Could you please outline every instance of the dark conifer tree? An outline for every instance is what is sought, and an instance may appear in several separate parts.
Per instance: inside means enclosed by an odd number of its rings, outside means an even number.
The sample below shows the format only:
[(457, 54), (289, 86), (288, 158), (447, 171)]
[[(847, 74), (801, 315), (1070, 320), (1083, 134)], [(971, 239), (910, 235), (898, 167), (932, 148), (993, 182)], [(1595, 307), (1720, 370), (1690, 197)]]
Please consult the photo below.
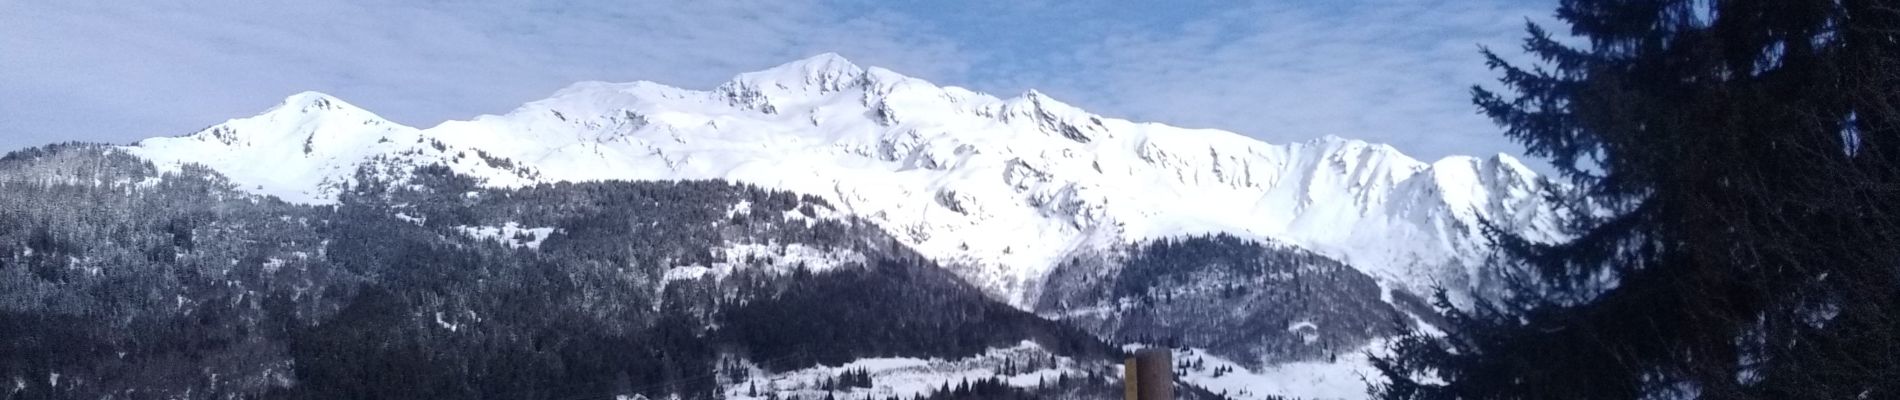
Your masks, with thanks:
[(1496, 232), (1503, 251), (1497, 267), (1510, 289), (1466, 308), (1449, 310), (1452, 334), (1443, 338), (1413, 336), (1397, 343), (1395, 357), (1375, 361), (1391, 382), (1378, 389), (1382, 397), (1431, 399), (1700, 397), (1705, 398), (1900, 398), (1900, 163), (1900, 5), (1890, 0), (1564, 0), (1556, 14), (1580, 41), (1563, 40), (1532, 24), (1525, 48), (1544, 62), (1539, 68), (1511, 64), (1487, 51), (1488, 65), (1502, 73), (1503, 91), (1474, 88), (1475, 103), (1534, 155), (1547, 158), (1575, 190), (1563, 195), (1574, 218), (1570, 239), (1552, 245)]

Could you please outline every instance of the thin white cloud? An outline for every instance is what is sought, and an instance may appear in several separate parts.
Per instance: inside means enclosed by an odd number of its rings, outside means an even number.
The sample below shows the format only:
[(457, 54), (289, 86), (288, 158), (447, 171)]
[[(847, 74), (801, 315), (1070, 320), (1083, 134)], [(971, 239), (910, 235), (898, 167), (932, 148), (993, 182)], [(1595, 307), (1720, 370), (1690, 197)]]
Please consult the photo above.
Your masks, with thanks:
[(1420, 158), (1519, 151), (1469, 105), (1467, 86), (1493, 79), (1477, 58), (1477, 44), (1514, 48), (1525, 17), (1544, 17), (1554, 5), (1547, 0), (1387, 0), (1258, 2), (1190, 1), (1120, 5), (994, 1), (903, 4), (849, 0), (710, 2), (661, 2), (500, 0), (475, 2), (364, 0), (311, 1), (157, 0), (128, 2), (95, 0), (0, 1), (0, 150), (66, 140), (125, 142), (151, 136), (178, 134), (260, 110), (288, 94), (311, 89), (331, 93), (406, 124), (422, 125), (508, 110), (574, 82), (650, 80), (686, 87), (708, 87), (735, 74), (827, 51), (945, 84), (1011, 94), (1034, 87), (1104, 115), (1232, 130), (1280, 143), (1331, 134), (1391, 143)]
[(1501, 137), (1496, 128), (1470, 105), (1468, 87), (1494, 81), (1477, 52), (1480, 44), (1511, 53), (1518, 45), (1526, 18), (1543, 19), (1555, 6), (1544, 2), (1371, 0), (1350, 2), (1262, 2), (1239, 10), (1203, 15), (1170, 28), (1110, 30), (1094, 43), (1084, 44), (1047, 62), (1068, 67), (1026, 72), (1009, 85), (1040, 87), (1058, 97), (1095, 111), (1188, 126), (1222, 128), (1277, 142), (1299, 141), (1329, 134), (1394, 144), (1406, 152), (1428, 160), (1452, 154), (1521, 153), (1521, 147)]
[(0, 1), (0, 97), (0, 148), (14, 148), (61, 140), (128, 141), (144, 137), (185, 133), (208, 124), (254, 112), (291, 93), (306, 90), (326, 91), (404, 123), (421, 125), (503, 111), (579, 80), (651, 80), (680, 85), (709, 85), (735, 74), (831, 50), (863, 62), (900, 68), (920, 77), (952, 78), (967, 67), (960, 49), (951, 42), (911, 34), (900, 27), (903, 17), (885, 14), (842, 15), (815, 2), (575, 2), (507, 1), (469, 2), (352, 0), (303, 2), (211, 0), (199, 1), (132, 1)]

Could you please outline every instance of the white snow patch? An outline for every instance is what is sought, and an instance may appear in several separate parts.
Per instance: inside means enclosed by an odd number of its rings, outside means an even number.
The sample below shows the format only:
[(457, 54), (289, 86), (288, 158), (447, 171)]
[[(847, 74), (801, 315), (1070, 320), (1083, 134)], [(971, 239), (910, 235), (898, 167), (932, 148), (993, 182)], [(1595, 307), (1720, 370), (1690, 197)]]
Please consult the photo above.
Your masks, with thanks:
[[(1364, 349), (1339, 354), (1336, 359), (1285, 363), (1258, 370), (1250, 370), (1239, 363), (1209, 354), (1201, 349), (1177, 350), (1173, 356), (1177, 366), (1197, 360), (1201, 361), (1200, 368), (1176, 368), (1179, 379), (1235, 399), (1266, 399), (1269, 395), (1306, 399), (1368, 399), (1368, 382), (1382, 382), (1383, 378), (1371, 364), (1365, 351), (1381, 351), (1384, 347), (1384, 341), (1375, 341)], [(1224, 370), (1220, 376), (1214, 376), (1217, 369)]]
[(438, 311), (434, 313), (434, 320), (439, 326), (452, 332), (459, 331), (459, 325), (445, 320), (442, 312)]
[(710, 265), (685, 265), (672, 267), (663, 276), (666, 282), (707, 278), (722, 279), (739, 270), (759, 269), (776, 274), (787, 274), (800, 270), (811, 272), (823, 272), (846, 266), (864, 265), (867, 259), (864, 255), (853, 250), (842, 248), (823, 249), (799, 243), (786, 244), (770, 243), (736, 243), (712, 249), (721, 260)]
[(1300, 321), (1289, 325), (1286, 332), (1298, 334), (1301, 336), (1303, 343), (1310, 345), (1317, 342), (1319, 338), (1318, 331), (1318, 327), (1312, 321)]
[(553, 234), (558, 229), (549, 227), (525, 228), (514, 222), (508, 222), (501, 226), (456, 226), (457, 229), (474, 238), (486, 240), (494, 240), (513, 247), (523, 247), (531, 249), (538, 249), (541, 243)]
[(1286, 330), (1289, 332), (1297, 332), (1303, 329), (1312, 329), (1317, 330), (1317, 325), (1310, 321), (1305, 321), (1303, 320), (1289, 325)]
[(398, 213), (393, 216), (400, 220), (416, 225), (421, 226), (426, 223), (426, 218), (407, 215), (407, 214)]
[(741, 200), (729, 208), (725, 214), (728, 219), (737, 215), (749, 215), (752, 204), (749, 200)]
[(712, 268), (701, 266), (679, 266), (667, 270), (663, 276), (663, 280), (669, 282), (679, 280), (694, 280), (702, 278), (713, 272)]
[[(999, 378), (1014, 387), (1033, 388), (1040, 384), (1053, 384), (1064, 375), (1077, 380), (1091, 368), (1102, 368), (1107, 366), (1088, 366), (1066, 357), (1054, 356), (1033, 342), (1024, 341), (1015, 346), (1006, 348), (994, 348), (983, 354), (960, 359), (874, 358), (856, 360), (839, 366), (820, 366), (771, 374), (753, 367), (745, 379), (733, 380), (721, 379), (727, 399), (763, 399), (774, 392), (782, 399), (822, 399), (828, 393), (821, 388), (824, 381), (847, 371), (863, 370), (872, 377), (872, 388), (840, 388), (832, 393), (839, 399), (900, 397), (904, 398), (931, 393), (946, 385), (954, 387), (960, 382)], [(1013, 374), (1003, 374), (1012, 363), (1018, 370)], [(757, 397), (751, 394), (756, 387)]]

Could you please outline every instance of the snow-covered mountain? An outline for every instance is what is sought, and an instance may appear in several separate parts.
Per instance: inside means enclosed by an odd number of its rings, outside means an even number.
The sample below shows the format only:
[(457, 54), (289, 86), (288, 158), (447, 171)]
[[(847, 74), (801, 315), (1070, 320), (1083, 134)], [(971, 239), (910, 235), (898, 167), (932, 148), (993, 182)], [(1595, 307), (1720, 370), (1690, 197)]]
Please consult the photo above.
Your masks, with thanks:
[(1469, 288), (1487, 251), (1478, 221), (1483, 218), (1535, 236), (1554, 233), (1556, 217), (1535, 191), (1545, 182), (1511, 156), (1451, 157), (1428, 163), (1408, 157), (1390, 146), (1328, 136), (1302, 143), (1270, 144), (1228, 131), (1184, 128), (1101, 117), (1034, 91), (1007, 98), (935, 84), (876, 67), (860, 67), (832, 53), (738, 76), (711, 90), (688, 90), (650, 82), (582, 82), (512, 111), (419, 129), (394, 123), (328, 95), (304, 92), (257, 116), (235, 119), (186, 136), (146, 139), (125, 149), (165, 167), (198, 162), (222, 173), (241, 188), (301, 203), (328, 203), (368, 165), (378, 179), (399, 179), (414, 166), (441, 164), (500, 188), (555, 181), (725, 179), (818, 196), (863, 217), (1001, 299), (1026, 308), (1053, 265), (1073, 253), (1187, 234), (1222, 232), (1291, 244), (1345, 261), (1386, 283), (1424, 294), (1431, 285)]

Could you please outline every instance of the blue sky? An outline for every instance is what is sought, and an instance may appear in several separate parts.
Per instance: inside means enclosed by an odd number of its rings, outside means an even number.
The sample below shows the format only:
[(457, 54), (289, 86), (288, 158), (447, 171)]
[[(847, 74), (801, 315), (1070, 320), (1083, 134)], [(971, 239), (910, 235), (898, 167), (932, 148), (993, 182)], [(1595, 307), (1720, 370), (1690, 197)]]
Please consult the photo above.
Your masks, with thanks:
[(1185, 126), (1226, 129), (1276, 143), (1333, 135), (1390, 143), (1419, 158), (1521, 151), (1469, 105), (1468, 86), (1492, 82), (1477, 53), (1478, 45), (1515, 50), (1526, 19), (1548, 23), (1555, 0), (1369, 0), (1066, 2), (857, 0), (729, 2), (354, 0), (315, 1), (156, 0), (0, 0), (0, 151), (69, 140), (124, 143), (147, 137), (177, 135), (267, 108), (286, 96), (306, 89), (330, 93), (396, 121), (419, 127), (512, 109), (577, 81), (654, 81), (690, 88), (709, 88), (734, 75), (825, 52), (937, 82), (1008, 96), (1033, 88), (1099, 114)]

